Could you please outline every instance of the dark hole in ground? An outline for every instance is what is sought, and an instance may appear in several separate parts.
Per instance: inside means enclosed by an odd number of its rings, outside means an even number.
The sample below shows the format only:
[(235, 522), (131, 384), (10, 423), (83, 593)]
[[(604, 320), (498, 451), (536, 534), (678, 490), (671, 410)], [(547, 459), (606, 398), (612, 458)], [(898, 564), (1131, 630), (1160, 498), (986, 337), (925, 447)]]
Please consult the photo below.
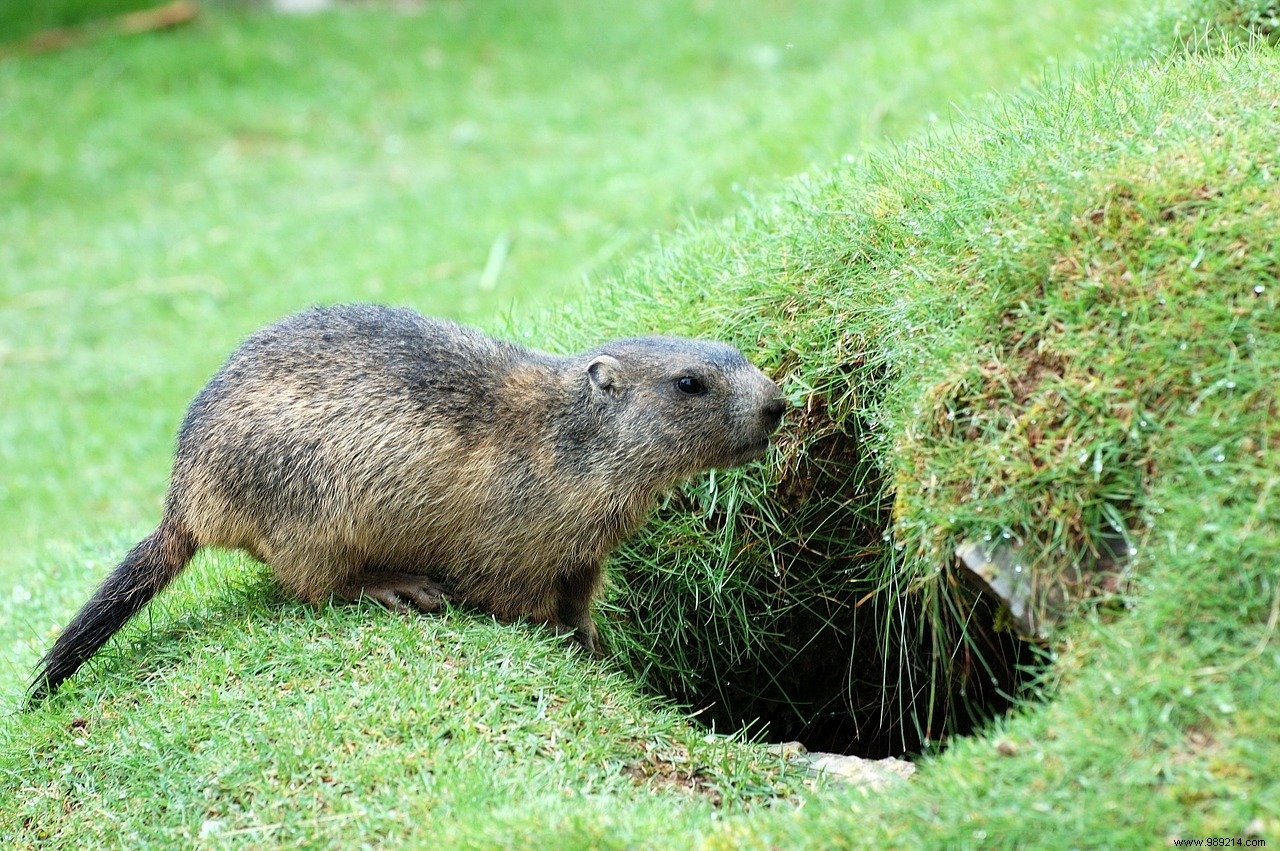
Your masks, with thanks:
[[(684, 648), (682, 677), (645, 675), (651, 685), (698, 712), (698, 719), (722, 732), (745, 728), (772, 742), (800, 740), (808, 749), (877, 758), (934, 752), (951, 737), (964, 735), (1006, 711), (1036, 671), (1037, 649), (1000, 626), (1000, 605), (965, 583), (955, 570), (944, 571), (932, 593), (882, 587), (885, 561), (895, 558), (885, 532), (890, 524), (892, 501), (877, 471), (859, 456), (859, 435), (833, 429), (820, 409), (796, 428), (810, 429), (801, 462), (769, 490), (770, 507), (756, 509), (786, 522), (772, 525), (766, 537), (731, 542), (741, 570), (750, 575), (750, 593), (737, 602), (766, 639), (748, 652), (732, 652), (703, 625), (689, 626), (693, 646)], [(690, 591), (645, 576), (632, 586), (647, 584), (633, 602), (653, 608)], [(674, 505), (676, 513), (696, 513), (697, 505)], [(687, 542), (667, 538), (658, 547), (689, 546)], [(768, 524), (739, 522), (739, 531)], [(691, 621), (701, 616), (695, 605), (689, 607)]]
[[(920, 613), (901, 615), (893, 623), (907, 635), (920, 635), (922, 641), (904, 649), (900, 637), (886, 634), (871, 617), (859, 616), (860, 625), (846, 633), (821, 628), (811, 632), (799, 621), (795, 625), (812, 640), (794, 655), (779, 654), (767, 670), (740, 669), (699, 693), (687, 696), (690, 704), (701, 709), (698, 718), (722, 731), (746, 727), (771, 742), (801, 741), (808, 750), (857, 755), (866, 758), (913, 756), (942, 747), (950, 737), (966, 735), (1011, 708), (1013, 699), (1033, 675), (1040, 655), (1034, 645), (993, 627), (999, 607), (985, 599), (966, 595), (971, 606), (967, 642), (952, 636), (933, 636)], [(954, 654), (947, 678), (938, 677), (944, 668), (934, 665), (938, 653)], [(862, 607), (882, 606), (893, 601), (875, 600)]]

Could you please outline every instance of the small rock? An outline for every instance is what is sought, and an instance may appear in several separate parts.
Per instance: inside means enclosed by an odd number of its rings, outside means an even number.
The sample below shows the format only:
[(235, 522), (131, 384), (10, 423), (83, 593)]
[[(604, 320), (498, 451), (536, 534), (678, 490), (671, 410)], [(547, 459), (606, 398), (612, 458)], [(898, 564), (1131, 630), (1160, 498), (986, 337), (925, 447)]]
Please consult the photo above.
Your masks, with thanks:
[(837, 754), (813, 752), (805, 757), (811, 774), (822, 776), (859, 786), (872, 791), (878, 791), (890, 785), (903, 781), (915, 773), (916, 767), (912, 763), (892, 757), (879, 760), (871, 760)]
[(878, 791), (887, 786), (909, 778), (917, 770), (913, 763), (895, 758), (875, 760), (840, 754), (819, 752), (809, 752), (800, 741), (767, 745), (765, 749), (769, 753), (781, 756), (791, 762), (805, 764), (809, 774), (818, 777), (826, 777), (873, 791)]
[(964, 573), (973, 579), (981, 590), (1004, 603), (1013, 627), (1023, 639), (1035, 642), (1048, 638), (1054, 628), (1072, 609), (1073, 602), (1091, 594), (1115, 594), (1121, 588), (1123, 568), (1137, 552), (1121, 534), (1111, 534), (1101, 537), (1101, 551), (1097, 557), (1080, 563), (1041, 566), (1033, 573), (1021, 543), (1000, 538), (993, 540), (966, 540), (956, 547), (955, 554)]
[(776, 754), (791, 760), (797, 759), (807, 754), (807, 750), (801, 742), (797, 741), (781, 743), (768, 745), (766, 749), (769, 753)]
[(1031, 573), (1021, 562), (1021, 547), (1002, 542), (988, 543), (973, 541), (965, 541), (956, 548), (956, 554), (963, 566), (984, 585), (987, 590), (1005, 603), (1020, 632), (1025, 636), (1041, 637), (1037, 614), (1033, 605), (1033, 583)]

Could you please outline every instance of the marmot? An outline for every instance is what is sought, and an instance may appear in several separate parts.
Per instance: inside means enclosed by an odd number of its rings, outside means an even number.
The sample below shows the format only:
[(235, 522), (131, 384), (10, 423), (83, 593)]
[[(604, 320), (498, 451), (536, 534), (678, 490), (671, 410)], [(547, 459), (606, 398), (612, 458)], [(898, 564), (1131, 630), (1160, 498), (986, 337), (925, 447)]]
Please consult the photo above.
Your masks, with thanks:
[(736, 466), (763, 454), (786, 406), (778, 386), (733, 348), (717, 342), (665, 337), (639, 337), (614, 341), (571, 358), (542, 353), (406, 309), (355, 305), (302, 311), (250, 336), (193, 400), (179, 431), (170, 487), (159, 528), (133, 548), (66, 628), (42, 662), (30, 691), (33, 704), (50, 694), (183, 569), (200, 547), (240, 548), (271, 566), (282, 587), (311, 603), (368, 597), (392, 609), (432, 611), (446, 598), (506, 620), (529, 619), (570, 635), (594, 653), (597, 639), (590, 611), (607, 555), (644, 520), (662, 491), (698, 471)]

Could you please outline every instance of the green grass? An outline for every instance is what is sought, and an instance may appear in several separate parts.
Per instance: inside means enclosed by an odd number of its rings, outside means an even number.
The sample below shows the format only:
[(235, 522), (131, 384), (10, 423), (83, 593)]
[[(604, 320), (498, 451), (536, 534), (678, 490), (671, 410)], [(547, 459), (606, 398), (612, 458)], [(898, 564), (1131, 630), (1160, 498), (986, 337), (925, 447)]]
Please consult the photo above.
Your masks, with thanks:
[[(22, 132), (0, 144), (3, 293), (3, 518), (12, 547), (0, 564), (8, 707), (46, 640), (155, 514), (171, 431), (185, 399), (245, 330), (307, 301), (376, 298), (485, 321), (515, 298), (563, 298), (584, 273), (593, 297), (522, 334), (572, 348), (604, 335), (653, 329), (733, 338), (779, 374), (799, 404), (770, 464), (692, 485), (620, 557), (607, 627), (633, 673), (682, 694), (761, 666), (785, 680), (797, 624), (828, 624), (873, 639), (904, 623), (966, 663), (979, 664), (958, 630), (950, 551), (963, 537), (1008, 532), (1036, 551), (1087, 553), (1110, 523), (1121, 527), (1138, 553), (1108, 597), (1082, 606), (1052, 646), (1057, 657), (1038, 687), (1045, 699), (927, 761), (911, 787), (875, 797), (817, 786), (743, 741), (713, 737), (640, 692), (634, 678), (566, 653), (543, 633), (460, 615), (408, 620), (370, 608), (313, 609), (278, 598), (263, 569), (240, 555), (208, 554), (53, 702), (0, 724), (0, 836), (20, 844), (391, 844), (723, 847), (1149, 845), (1177, 836), (1280, 834), (1275, 553), (1277, 272), (1275, 50), (1192, 41), (1197, 13), (1130, 27), (1115, 58), (975, 103), (892, 152), (876, 146), (928, 127), (952, 99), (1038, 73), (1045, 53), (1070, 53), (1113, 20), (1090, 4), (956, 4), (853, 7), (855, 41), (820, 13), (780, 24), (716, 6), (707, 18), (670, 6), (603, 10), (598, 28), (580, 11), (498, 27), (499, 8), (441, 4), (421, 18), (348, 14), (285, 22), (262, 16), (217, 17), (192, 31), (0, 66), (0, 109)], [(868, 701), (910, 637), (807, 664)], [(692, 227), (605, 277), (600, 273), (686, 209), (713, 217), (741, 204), (734, 220)], [(913, 686), (976, 685), (978, 671), (936, 665), (928, 646), (890, 697), (906, 701)], [(873, 152), (775, 190), (770, 176), (867, 148)], [(494, 291), (476, 288), (493, 242), (506, 233), (513, 248)], [(437, 54), (387, 48), (439, 38), (438, 88), (421, 85)], [(73, 107), (51, 119), (37, 108), (55, 90)], [(911, 705), (889, 705), (885, 717), (910, 720)]]

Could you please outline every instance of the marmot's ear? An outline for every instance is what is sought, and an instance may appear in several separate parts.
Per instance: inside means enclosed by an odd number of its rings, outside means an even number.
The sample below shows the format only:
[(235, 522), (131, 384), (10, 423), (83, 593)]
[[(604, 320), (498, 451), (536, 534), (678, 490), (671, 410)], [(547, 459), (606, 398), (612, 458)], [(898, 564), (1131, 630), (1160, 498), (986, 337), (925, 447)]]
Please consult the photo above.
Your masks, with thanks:
[(613, 357), (606, 355), (601, 355), (592, 360), (586, 369), (592, 386), (593, 394), (608, 396), (613, 396), (617, 394), (621, 371), (621, 364)]

